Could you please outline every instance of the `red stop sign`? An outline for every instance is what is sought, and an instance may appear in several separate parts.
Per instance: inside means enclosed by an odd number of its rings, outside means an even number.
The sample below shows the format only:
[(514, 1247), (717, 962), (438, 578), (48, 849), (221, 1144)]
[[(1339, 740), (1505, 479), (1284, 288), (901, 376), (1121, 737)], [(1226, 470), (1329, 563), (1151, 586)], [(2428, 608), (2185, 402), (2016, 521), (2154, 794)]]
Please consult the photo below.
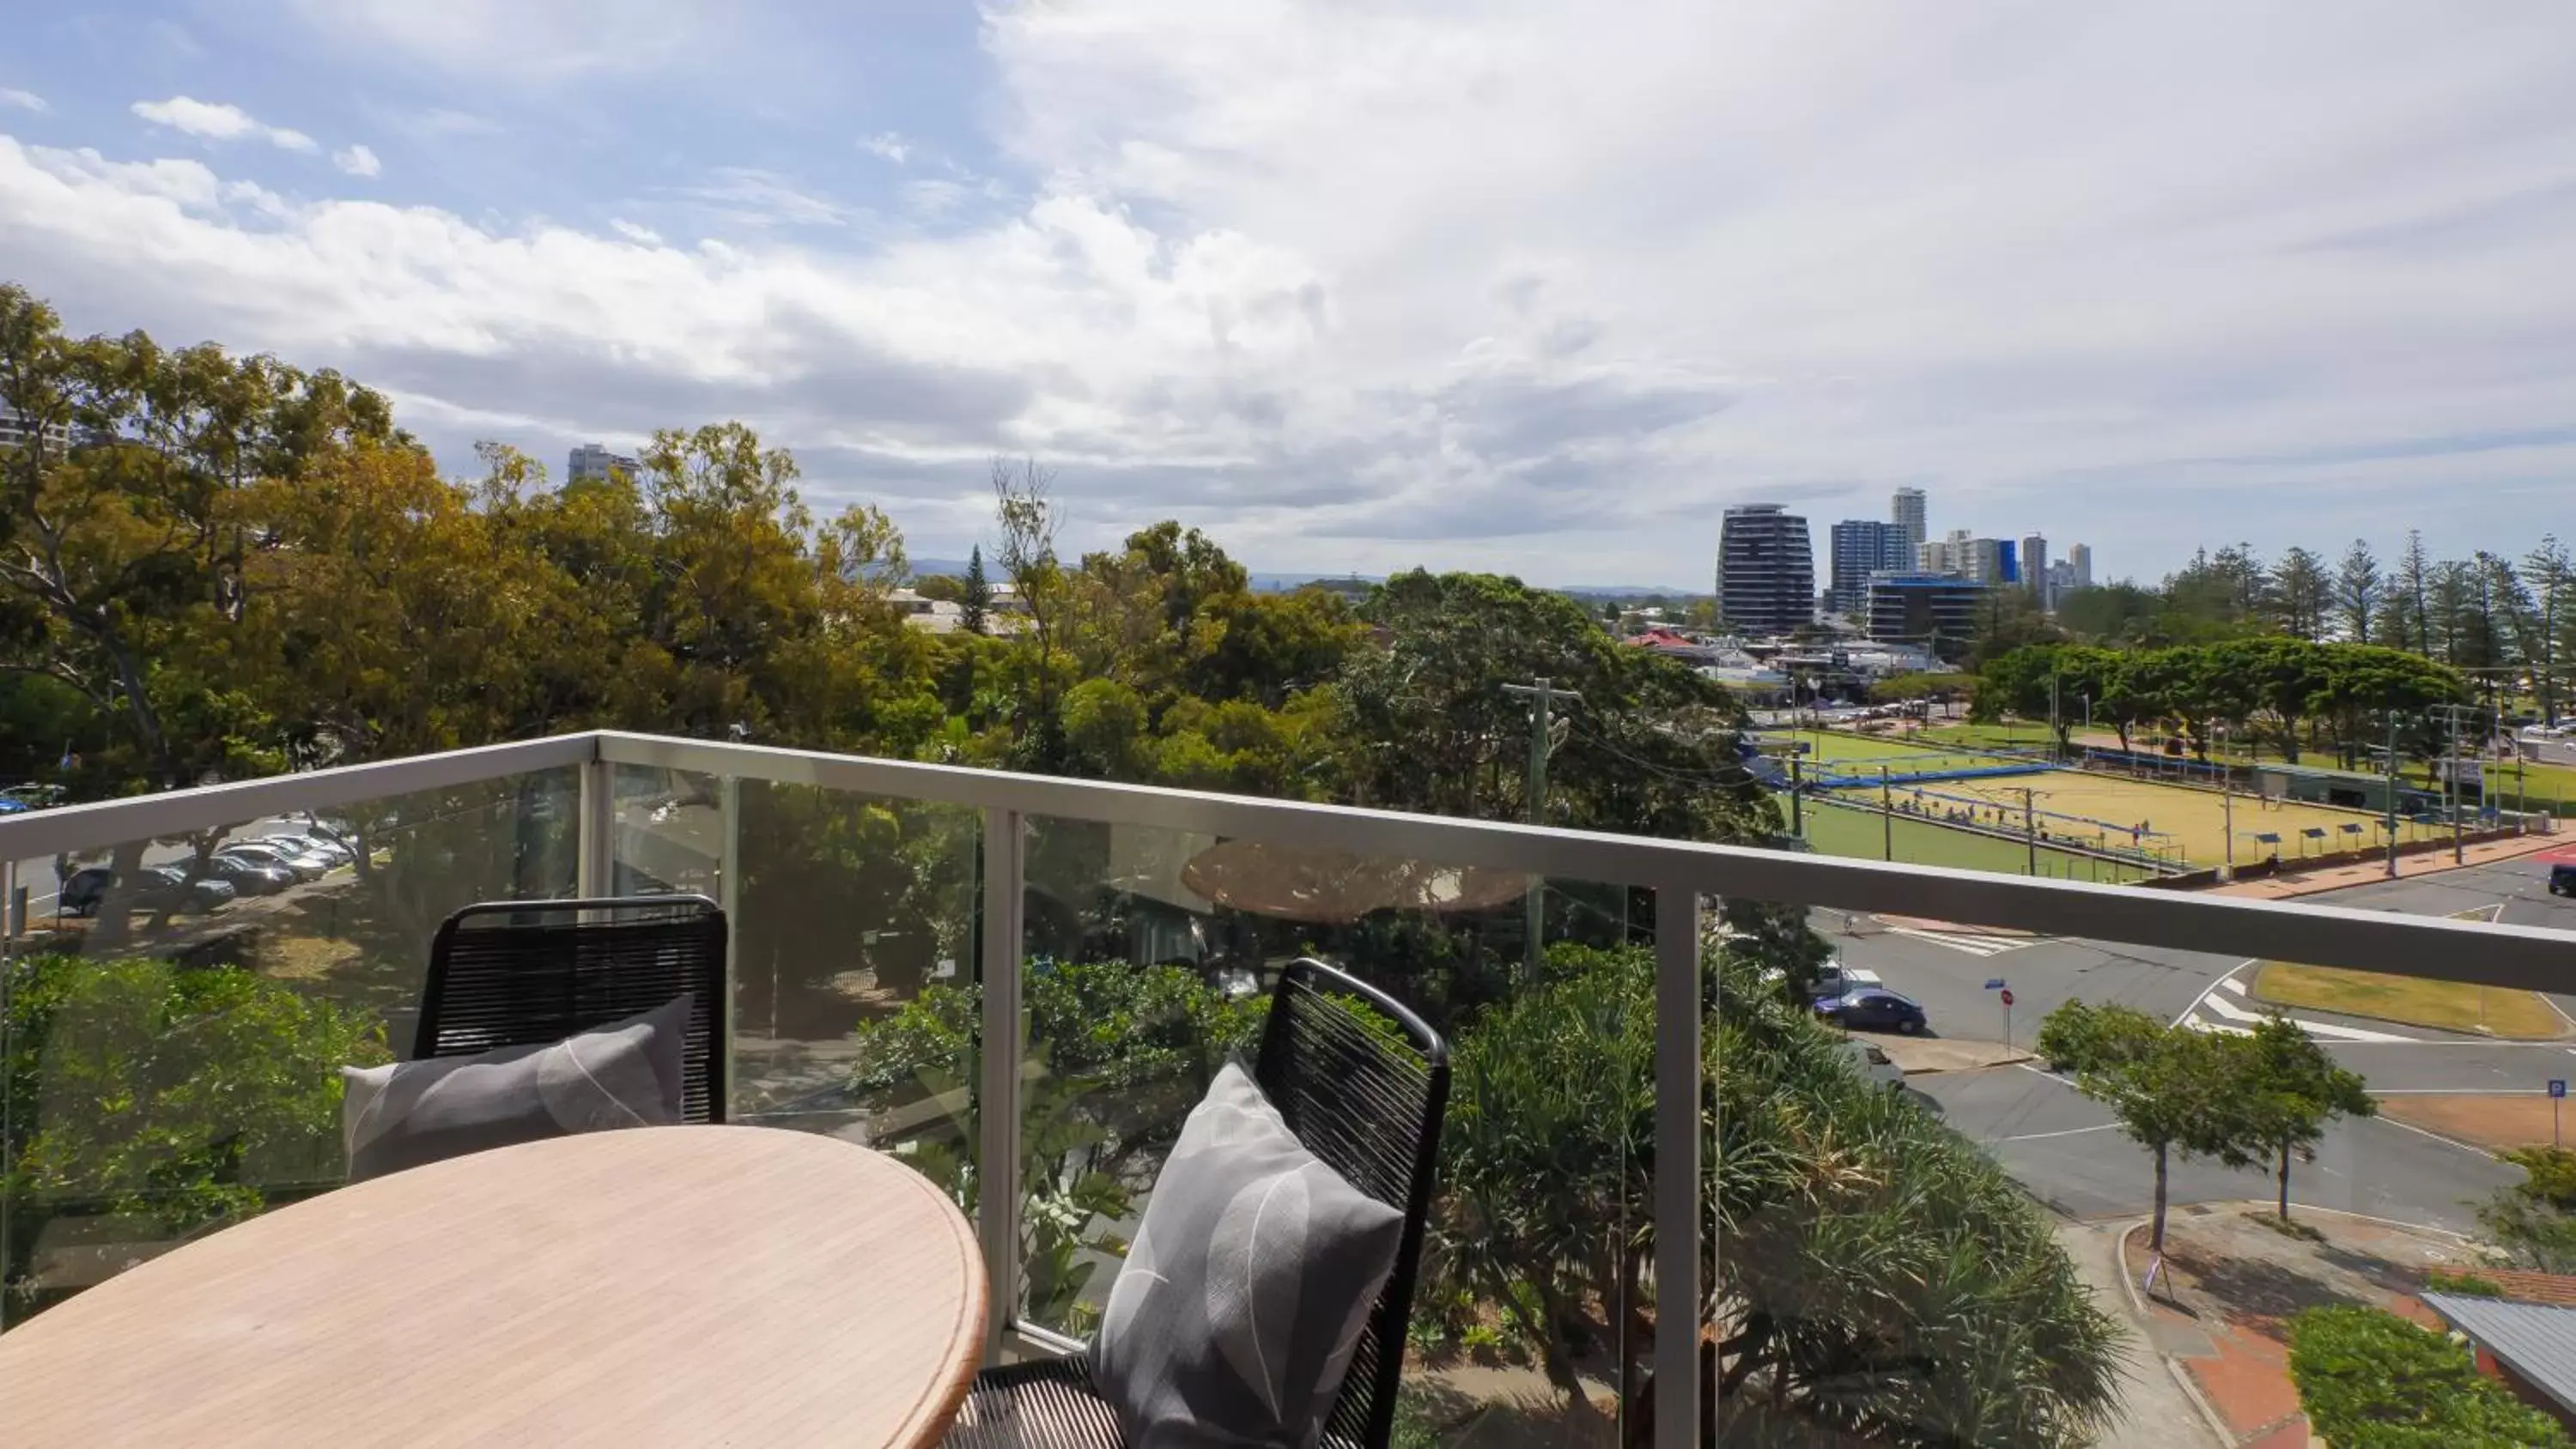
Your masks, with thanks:
[(2014, 1004), (2014, 997), (2010, 988), (2000, 990), (2000, 999), (2002, 1004), (2007, 1007)]

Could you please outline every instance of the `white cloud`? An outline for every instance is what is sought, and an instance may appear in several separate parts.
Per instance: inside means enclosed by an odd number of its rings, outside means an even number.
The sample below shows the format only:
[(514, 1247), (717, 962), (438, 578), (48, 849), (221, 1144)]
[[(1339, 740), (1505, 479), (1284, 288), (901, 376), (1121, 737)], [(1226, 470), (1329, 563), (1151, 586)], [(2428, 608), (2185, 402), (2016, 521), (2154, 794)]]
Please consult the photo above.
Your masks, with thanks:
[(353, 144), (348, 147), (333, 151), (331, 158), (335, 166), (345, 174), (371, 179), (381, 174), (381, 162), (375, 153), (364, 144)]
[(722, 43), (737, 19), (729, 8), (703, 5), (694, 0), (452, 0), (429, 6), (414, 0), (288, 0), (308, 24), (358, 50), (381, 56), (384, 52), (483, 80), (497, 74), (536, 79), (648, 71)]
[(806, 190), (781, 175), (758, 168), (731, 166), (717, 168), (706, 182), (679, 189), (675, 193), (711, 217), (742, 227), (765, 228), (776, 226), (834, 226), (849, 221), (855, 214), (849, 207)]
[(898, 166), (907, 164), (912, 148), (911, 144), (898, 133), (887, 131), (862, 139), (860, 145), (866, 151)]
[(132, 104), (131, 113), (149, 122), (212, 141), (257, 139), (286, 150), (311, 153), (318, 145), (309, 135), (289, 128), (266, 125), (232, 104), (203, 102), (183, 95), (159, 102), (142, 101)]
[(32, 92), (21, 89), (0, 87), (0, 108), (11, 108), (40, 113), (48, 111), (50, 107), (43, 97)]
[[(2423, 523), (2438, 548), (2520, 547), (2474, 506), (2576, 469), (2576, 300), (2563, 275), (2576, 241), (2576, 34), (2543, 7), (2457, 16), (2296, 6), (2195, 12), (2002, 5), (1745, 8), (1639, 3), (1610, 27), (1579, 5), (1300, 7), (1068, 2), (989, 14), (998, 138), (1034, 190), (999, 201), (916, 187), (894, 195), (942, 228), (909, 234), (806, 182), (751, 167), (721, 170), (671, 199), (727, 241), (676, 245), (636, 221), (586, 230), (360, 201), (239, 198), (197, 162), (114, 162), (0, 142), (0, 255), (84, 326), (214, 336), (382, 382), (440, 420), (515, 417), (577, 436), (740, 415), (801, 454), (818, 489), (865, 489), (945, 528), (972, 514), (977, 461), (995, 449), (1058, 461), (1078, 533), (1183, 515), (1263, 566), (1375, 570), (1419, 560), (1681, 584), (1706, 578), (1720, 504), (1767, 494), (1802, 502), (1816, 522), (1877, 514), (1897, 482), (1931, 488), (1935, 525), (2094, 543), (2102, 572), (2162, 570), (2199, 541), (2332, 544)], [(491, 3), (459, 22), (486, 40), (542, 41), (565, 13)], [(432, 57), (429, 13), (387, 3), (350, 12)]]

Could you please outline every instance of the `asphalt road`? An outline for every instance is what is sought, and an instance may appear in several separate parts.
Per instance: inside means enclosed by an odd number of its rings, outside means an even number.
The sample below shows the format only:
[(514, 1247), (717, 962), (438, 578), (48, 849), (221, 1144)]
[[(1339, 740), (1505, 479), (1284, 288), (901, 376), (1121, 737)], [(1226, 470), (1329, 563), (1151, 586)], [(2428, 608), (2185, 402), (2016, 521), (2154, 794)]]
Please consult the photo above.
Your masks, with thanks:
[[(2236, 958), (2087, 941), (1879, 929), (1844, 934), (1830, 912), (1819, 920), (1849, 964), (1868, 967), (1924, 1006), (1936, 1034), (1996, 1041), (2005, 1036), (2004, 1013), (1987, 980), (2006, 979), (2015, 996), (2010, 1035), (2025, 1047), (2048, 1011), (2067, 999), (2130, 1005), (2168, 1020), (2194, 1019), (2215, 1030), (2249, 1018)], [(2148, 1155), (2119, 1132), (2108, 1110), (2033, 1066), (1919, 1077), (1911, 1084), (1940, 1105), (1954, 1126), (1985, 1143), (2034, 1194), (2076, 1217), (2134, 1215), (2150, 1206), (2152, 1175)], [(2329, 1133), (2314, 1164), (2293, 1164), (2293, 1201), (2465, 1231), (2473, 1225), (2470, 1205), (2521, 1174), (2487, 1156), (2392, 1121), (2341, 1123)], [(2551, 1077), (2576, 1077), (2576, 1042), (2510, 1043), (2304, 1011), (2294, 1014), (2338, 1059), (2381, 1092), (2539, 1092)], [(2576, 930), (2576, 900), (2548, 896), (2545, 867), (2526, 859), (2359, 887), (2308, 898), (2315, 903), (2436, 915), (2492, 906), (2504, 922)], [(2270, 1197), (2270, 1174), (2176, 1161), (2168, 1180), (2172, 1204)], [(2576, 993), (2557, 1002), (2576, 1015)]]

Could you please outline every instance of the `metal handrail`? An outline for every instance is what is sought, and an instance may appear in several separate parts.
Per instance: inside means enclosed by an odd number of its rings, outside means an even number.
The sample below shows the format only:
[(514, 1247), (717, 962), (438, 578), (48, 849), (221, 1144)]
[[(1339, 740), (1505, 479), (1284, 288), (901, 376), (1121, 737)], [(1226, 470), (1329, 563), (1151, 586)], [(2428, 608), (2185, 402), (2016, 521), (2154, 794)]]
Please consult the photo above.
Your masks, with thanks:
[(2576, 989), (2576, 932), (1993, 874), (1935, 867), (1082, 780), (771, 747), (599, 731), (31, 812), (0, 818), (0, 860), (26, 860), (243, 823), (269, 814), (316, 810), (544, 770), (602, 764), (663, 768), (1042, 817), (1075, 819), (1541, 875), (1892, 914), (2149, 946), (2361, 968), (2433, 979), (2553, 991)]

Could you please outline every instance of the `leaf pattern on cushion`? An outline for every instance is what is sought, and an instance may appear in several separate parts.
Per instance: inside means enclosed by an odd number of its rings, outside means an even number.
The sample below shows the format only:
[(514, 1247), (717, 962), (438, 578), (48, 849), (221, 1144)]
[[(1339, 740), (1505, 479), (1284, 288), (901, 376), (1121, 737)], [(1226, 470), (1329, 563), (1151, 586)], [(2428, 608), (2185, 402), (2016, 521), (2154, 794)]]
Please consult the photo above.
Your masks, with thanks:
[(1096, 1336), (1096, 1346), (1105, 1359), (1115, 1346), (1130, 1339), (1129, 1326), (1142, 1318), (1154, 1286), (1170, 1282), (1158, 1269), (1151, 1242), (1150, 1222), (1141, 1223), (1103, 1305), (1101, 1321)]
[(1302, 1168), (1258, 1179), (1235, 1194), (1221, 1215), (1209, 1243), (1205, 1288), (1207, 1320), (1215, 1329), (1219, 1351), (1245, 1383), (1255, 1388), (1274, 1418), (1281, 1414), (1289, 1366), (1289, 1348), (1299, 1312), (1311, 1203)]
[(652, 1122), (636, 1104), (656, 1104), (660, 1089), (649, 1064), (638, 1047), (652, 1034), (650, 1026), (639, 1025), (573, 1037), (547, 1048), (537, 1059), (535, 1076), (539, 1098), (550, 1118), (567, 1131), (578, 1132), (648, 1125)]

